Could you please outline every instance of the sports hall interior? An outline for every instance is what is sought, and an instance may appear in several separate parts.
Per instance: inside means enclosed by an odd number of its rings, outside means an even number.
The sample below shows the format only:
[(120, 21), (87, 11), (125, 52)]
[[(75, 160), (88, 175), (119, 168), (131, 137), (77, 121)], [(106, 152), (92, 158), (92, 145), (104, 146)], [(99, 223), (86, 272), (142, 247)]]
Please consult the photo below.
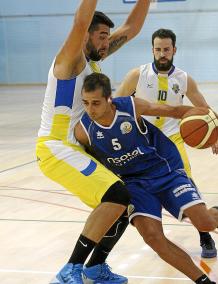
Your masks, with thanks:
[[(77, 198), (44, 176), (38, 168), (35, 153), (35, 146), (49, 67), (56, 53), (70, 30), (75, 10), (80, 0), (48, 0), (28, 1), (0, 0), (0, 159), (0, 278), (2, 284), (47, 284), (68, 259), (91, 209), (82, 204)], [(177, 35), (177, 51), (173, 64), (189, 73), (197, 82), (209, 105), (218, 112), (218, 78), (217, 74), (218, 56), (218, 0), (192, 0), (172, 1), (153, 2), (143, 28), (139, 35), (114, 55), (102, 63), (102, 71), (111, 78), (115, 90), (128, 71), (132, 68), (152, 61), (151, 36), (154, 31), (160, 28), (171, 28)], [(129, 226), (127, 230), (108, 258), (108, 263), (115, 272), (128, 276), (130, 284), (142, 284), (146, 283), (159, 284), (192, 283), (184, 275), (161, 260), (155, 252), (145, 244), (133, 226)], [(202, 259), (198, 233), (188, 220), (181, 223), (175, 219), (167, 212), (163, 211), (164, 231), (168, 238), (187, 251), (193, 259), (213, 280), (218, 282), (218, 258)], [(218, 205), (218, 156), (212, 154), (211, 149), (199, 150), (187, 147), (192, 169), (193, 177), (208, 207)], [(97, 8), (107, 13), (118, 27), (126, 18), (135, 1), (111, 0), (100, 0)], [(218, 229), (211, 233), (218, 249)]]

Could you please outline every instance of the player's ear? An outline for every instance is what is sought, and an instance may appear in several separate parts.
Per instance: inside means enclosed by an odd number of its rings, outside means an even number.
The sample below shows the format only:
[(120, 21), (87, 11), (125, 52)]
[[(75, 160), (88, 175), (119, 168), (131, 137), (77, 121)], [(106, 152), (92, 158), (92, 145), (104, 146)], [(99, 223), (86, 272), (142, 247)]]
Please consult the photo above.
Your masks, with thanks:
[(177, 47), (175, 45), (174, 50), (174, 55), (175, 55), (177, 51)]

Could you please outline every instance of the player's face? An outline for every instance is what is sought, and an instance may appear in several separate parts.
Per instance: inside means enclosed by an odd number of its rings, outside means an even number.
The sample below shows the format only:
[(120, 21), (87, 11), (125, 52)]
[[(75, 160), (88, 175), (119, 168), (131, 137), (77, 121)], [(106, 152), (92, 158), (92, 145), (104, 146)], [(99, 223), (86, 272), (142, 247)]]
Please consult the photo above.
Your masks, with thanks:
[(98, 30), (95, 31), (89, 34), (89, 38), (87, 43), (86, 46), (87, 54), (90, 59), (96, 61), (98, 61), (106, 57), (108, 53), (109, 46), (109, 42), (110, 28), (107, 26), (103, 24), (99, 24), (98, 26)]
[(154, 58), (154, 62), (156, 67), (158, 71), (169, 71), (173, 63), (173, 57), (176, 52), (176, 47), (173, 47), (171, 38), (166, 38), (162, 39), (157, 37), (154, 40), (153, 52)]
[(110, 105), (109, 100), (104, 97), (103, 97), (101, 88), (97, 89), (97, 90), (89, 92), (82, 91), (82, 98), (85, 110), (91, 119), (97, 121), (104, 119), (103, 120), (107, 117), (107, 113), (110, 108)]

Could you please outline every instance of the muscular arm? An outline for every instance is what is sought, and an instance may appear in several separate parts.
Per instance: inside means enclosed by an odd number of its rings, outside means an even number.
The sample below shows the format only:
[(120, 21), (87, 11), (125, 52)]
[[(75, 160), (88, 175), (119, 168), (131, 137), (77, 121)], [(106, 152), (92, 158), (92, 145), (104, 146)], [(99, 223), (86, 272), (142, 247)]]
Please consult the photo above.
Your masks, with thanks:
[(68, 79), (75, 75), (79, 74), (85, 66), (85, 58), (83, 54), (83, 47), (85, 39), (87, 35), (88, 29), (92, 20), (97, 3), (97, 0), (83, 0), (77, 10), (74, 18), (74, 22), (71, 30), (67, 38), (59, 52), (56, 57), (55, 67), (54, 70), (54, 74), (57, 78), (62, 79)]
[(137, 98), (134, 98), (136, 113), (137, 118), (141, 117), (139, 116), (141, 115), (158, 116), (167, 117), (171, 117), (177, 119), (181, 119), (186, 112), (193, 108), (194, 107), (188, 106), (181, 106), (183, 105), (177, 106), (171, 106), (166, 104), (162, 105), (162, 104), (151, 103), (145, 100)]
[(203, 107), (209, 108), (209, 106), (204, 98), (202, 94), (199, 90), (195, 81), (189, 76), (188, 75), (187, 84), (187, 91), (186, 95), (191, 102), (194, 106)]
[(140, 72), (139, 68), (134, 68), (136, 69), (133, 69), (129, 72), (128, 73), (122, 82), (120, 86), (116, 92), (115, 96), (118, 97), (125, 96), (129, 96), (133, 94), (135, 92), (136, 88), (139, 78)]
[(150, 3), (150, 0), (138, 0), (130, 14), (127, 19), (126, 22), (112, 33), (109, 40), (110, 42), (108, 56), (116, 51), (123, 45), (137, 35), (140, 31), (144, 23), (146, 16), (147, 15)]

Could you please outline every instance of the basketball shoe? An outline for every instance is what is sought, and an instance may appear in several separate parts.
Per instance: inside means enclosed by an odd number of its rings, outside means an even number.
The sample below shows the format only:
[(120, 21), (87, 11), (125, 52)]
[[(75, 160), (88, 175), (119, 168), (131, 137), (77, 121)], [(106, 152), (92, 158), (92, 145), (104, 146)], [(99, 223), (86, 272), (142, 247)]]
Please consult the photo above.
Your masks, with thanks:
[(204, 258), (213, 258), (217, 256), (217, 249), (216, 249), (214, 240), (210, 237), (208, 238), (206, 238), (202, 239), (200, 244), (202, 248), (202, 250), (201, 257)]
[(112, 272), (110, 267), (105, 263), (104, 263), (102, 264), (101, 264), (89, 267), (84, 266), (83, 271), (83, 280), (85, 284), (124, 284), (128, 283), (128, 279), (126, 277), (116, 274)]
[(67, 263), (60, 271), (52, 281), (50, 284), (83, 284), (82, 275), (83, 264), (77, 264)]

